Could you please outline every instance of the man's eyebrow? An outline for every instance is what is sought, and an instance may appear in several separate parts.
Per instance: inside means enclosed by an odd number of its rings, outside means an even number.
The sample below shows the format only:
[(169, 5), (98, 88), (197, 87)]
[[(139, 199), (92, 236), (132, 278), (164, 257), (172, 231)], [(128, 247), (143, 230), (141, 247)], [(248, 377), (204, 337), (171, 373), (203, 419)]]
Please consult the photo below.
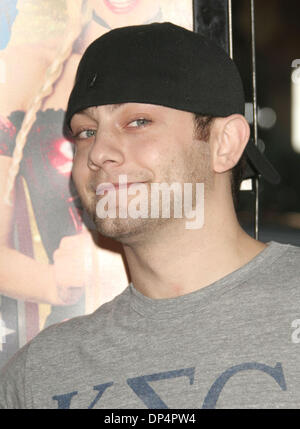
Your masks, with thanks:
[[(79, 115), (84, 115), (88, 116), (92, 119), (94, 119), (94, 118), (92, 113), (96, 106), (91, 106), (76, 113)], [(120, 104), (115, 104), (105, 105), (110, 107), (111, 112), (126, 105), (127, 103), (118, 103)], [(70, 126), (70, 130), (73, 135), (73, 131), (71, 125)]]

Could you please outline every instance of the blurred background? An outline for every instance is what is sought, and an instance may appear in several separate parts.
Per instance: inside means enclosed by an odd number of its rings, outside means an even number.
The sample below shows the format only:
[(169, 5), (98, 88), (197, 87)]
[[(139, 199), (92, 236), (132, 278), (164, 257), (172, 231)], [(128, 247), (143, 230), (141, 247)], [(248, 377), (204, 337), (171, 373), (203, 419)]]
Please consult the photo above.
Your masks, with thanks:
[[(255, 12), (257, 91), (258, 119), (258, 138), (262, 139), (265, 145), (265, 154), (279, 173), (281, 177), (281, 184), (272, 186), (263, 180), (260, 181), (260, 213), (259, 238), (265, 242), (273, 240), (300, 246), (300, 158), (299, 135), (292, 138), (291, 131), (291, 125), (292, 111), (291, 107), (292, 95), (292, 87), (291, 74), (296, 69), (292, 67), (293, 60), (300, 59), (300, 2), (296, 0), (266, 0), (255, 2)], [(233, 54), (243, 78), (247, 102), (252, 103), (251, 42), (250, 0), (233, 0)], [(239, 207), (239, 218), (245, 229), (254, 234), (254, 194), (250, 191), (241, 192)], [(251, 123), (251, 105), (248, 104), (248, 117)], [(295, 119), (294, 128), (300, 121), (299, 112)], [(298, 84), (298, 112), (300, 111), (299, 82)], [(298, 141), (298, 153), (295, 147)]]

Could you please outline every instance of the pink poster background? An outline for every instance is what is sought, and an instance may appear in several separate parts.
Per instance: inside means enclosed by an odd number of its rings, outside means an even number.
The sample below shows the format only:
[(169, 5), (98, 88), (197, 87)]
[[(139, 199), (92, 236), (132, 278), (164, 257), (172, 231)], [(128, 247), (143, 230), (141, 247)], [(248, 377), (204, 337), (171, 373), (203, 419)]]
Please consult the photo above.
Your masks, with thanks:
[(122, 291), (130, 281), (120, 245), (97, 234), (82, 207), (71, 179), (73, 147), (62, 135), (62, 125), (67, 102), (74, 80), (77, 65), (86, 47), (96, 38), (113, 28), (144, 23), (168, 21), (192, 29), (192, 0), (23, 0), (13, 1), (1, 0), (0, 8), (0, 197), (0, 368), (21, 347), (45, 327), (79, 315), (90, 313)]

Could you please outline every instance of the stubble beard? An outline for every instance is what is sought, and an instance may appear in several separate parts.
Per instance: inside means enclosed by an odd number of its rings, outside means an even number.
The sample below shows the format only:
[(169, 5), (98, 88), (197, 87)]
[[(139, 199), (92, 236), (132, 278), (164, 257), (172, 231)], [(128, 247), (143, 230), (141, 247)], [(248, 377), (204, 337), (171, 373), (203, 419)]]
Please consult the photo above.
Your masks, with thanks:
[[(93, 221), (98, 232), (104, 236), (112, 238), (120, 242), (124, 243), (136, 240), (141, 240), (146, 237), (151, 238), (157, 231), (171, 222), (176, 222), (185, 221), (185, 219), (178, 219), (174, 218), (174, 195), (171, 191), (170, 204), (171, 211), (170, 218), (162, 218), (162, 211), (161, 198), (159, 208), (159, 218), (150, 218), (151, 209), (150, 194), (150, 185), (148, 182), (148, 212), (149, 216), (146, 218), (133, 218), (129, 216), (122, 218), (118, 218), (118, 205), (116, 209), (117, 218), (113, 218), (109, 217), (103, 218), (98, 217), (96, 208), (99, 198), (93, 193), (89, 193), (88, 201), (83, 199), (83, 204)], [(209, 150), (199, 158), (199, 150), (195, 145), (190, 148), (190, 152), (184, 161), (180, 158), (174, 159), (174, 163), (165, 170), (165, 174), (160, 179), (160, 183), (164, 182), (170, 184), (175, 182), (184, 183), (193, 183), (193, 207), (195, 203), (195, 195), (194, 188), (196, 183), (205, 183), (205, 194), (211, 189), (211, 175), (209, 169)], [(182, 171), (182, 176), (178, 177), (174, 176), (175, 170)], [(198, 142), (198, 144), (203, 144), (203, 142)]]
[[(103, 218), (98, 217), (96, 211), (97, 204), (99, 200), (94, 195), (88, 203), (84, 204), (87, 211), (94, 223), (98, 232), (103, 236), (112, 238), (119, 242), (126, 243), (127, 239), (134, 238), (138, 239), (146, 235), (154, 233), (158, 228), (166, 223), (166, 221), (170, 221), (170, 219), (161, 217), (161, 212), (158, 218), (151, 218), (150, 216), (146, 218), (133, 218), (129, 216), (125, 218), (118, 218), (118, 211), (119, 209), (117, 205), (116, 211), (117, 217), (113, 218), (109, 217)], [(148, 213), (150, 213), (150, 198), (148, 201)], [(171, 200), (171, 208), (172, 206), (172, 198)]]

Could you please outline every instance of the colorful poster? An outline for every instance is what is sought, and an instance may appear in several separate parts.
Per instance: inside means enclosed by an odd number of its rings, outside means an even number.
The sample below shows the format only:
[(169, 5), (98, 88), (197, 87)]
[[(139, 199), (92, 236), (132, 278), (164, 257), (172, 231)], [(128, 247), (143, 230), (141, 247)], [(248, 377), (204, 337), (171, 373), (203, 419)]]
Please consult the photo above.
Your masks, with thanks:
[(1, 194), (0, 211), (1, 215), (0, 230), (0, 368), (22, 346), (47, 326), (84, 314), (88, 314), (121, 292), (130, 280), (120, 244), (97, 234), (90, 220), (82, 207), (71, 177), (73, 145), (62, 136), (62, 125), (68, 97), (73, 85), (76, 69), (84, 50), (93, 40), (113, 28), (144, 23), (169, 21), (193, 30), (192, 0), (0, 0), (0, 182)]

